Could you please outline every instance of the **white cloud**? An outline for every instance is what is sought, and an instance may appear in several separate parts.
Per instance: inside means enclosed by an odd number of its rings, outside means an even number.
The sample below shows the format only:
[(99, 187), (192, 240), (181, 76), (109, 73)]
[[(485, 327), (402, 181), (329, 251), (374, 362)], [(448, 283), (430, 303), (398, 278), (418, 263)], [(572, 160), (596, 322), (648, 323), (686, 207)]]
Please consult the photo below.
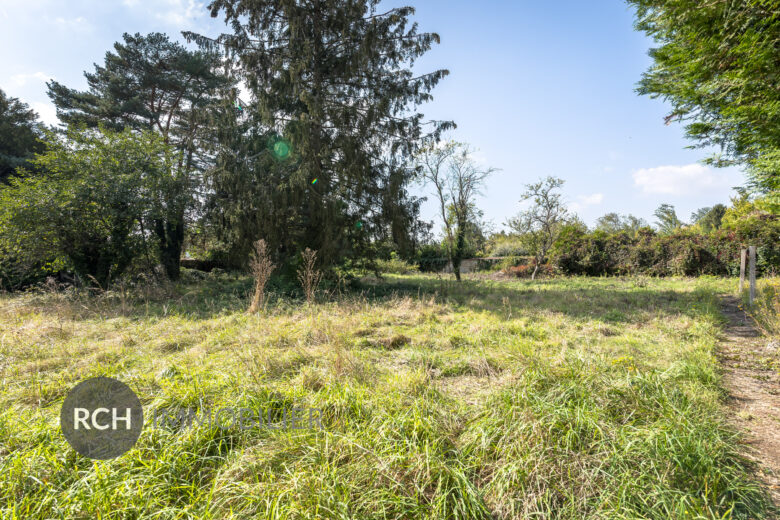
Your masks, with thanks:
[(581, 196), (580, 198), (583, 204), (588, 205), (597, 205), (602, 203), (604, 197), (602, 193), (596, 193), (589, 195), (585, 196)]
[(37, 72), (29, 74), (17, 74), (11, 77), (11, 81), (18, 87), (23, 87), (28, 83), (33, 80), (37, 80), (42, 82), (46, 82), (50, 80), (51, 76), (42, 72)]
[[(179, 26), (186, 24), (197, 17), (205, 14), (205, 4), (196, 0), (165, 0), (164, 3), (168, 5), (167, 9), (160, 10), (157, 7), (155, 17), (171, 24)], [(159, 6), (159, 2), (155, 2), (155, 6)]]
[(206, 8), (208, 2), (204, 0), (122, 0), (122, 4), (127, 8), (143, 16), (157, 20), (166, 25), (174, 27), (179, 31), (185, 29), (204, 32), (203, 22), (211, 19)]
[(37, 112), (42, 122), (48, 125), (57, 125), (59, 122), (56, 115), (56, 109), (52, 103), (36, 102), (31, 104), (31, 108)]
[(694, 194), (719, 188), (728, 187), (729, 183), (725, 174), (717, 173), (712, 169), (700, 164), (695, 163), (681, 166), (663, 166), (652, 168), (639, 169), (632, 174), (635, 186), (639, 187), (643, 193), (651, 194), (682, 195)]
[(208, 17), (206, 7), (206, 2), (202, 0), (122, 0), (122, 2), (128, 9), (137, 9), (143, 11), (147, 16), (151, 16), (168, 24), (179, 27), (191, 25), (196, 18), (201, 18)]
[(74, 18), (57, 17), (51, 22), (59, 29), (69, 32), (86, 32), (92, 30), (92, 26), (87, 19), (81, 16)]
[(604, 201), (604, 196), (601, 192), (588, 195), (581, 195), (577, 197), (577, 201), (570, 204), (569, 203), (569, 207), (572, 211), (576, 212), (581, 210), (587, 206), (592, 206), (599, 205)]

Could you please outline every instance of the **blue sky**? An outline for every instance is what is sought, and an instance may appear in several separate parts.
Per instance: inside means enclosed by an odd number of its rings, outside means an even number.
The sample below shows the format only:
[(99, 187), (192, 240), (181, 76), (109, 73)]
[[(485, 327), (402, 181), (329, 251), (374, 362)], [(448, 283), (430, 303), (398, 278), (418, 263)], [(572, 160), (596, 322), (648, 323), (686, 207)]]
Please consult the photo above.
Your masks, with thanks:
[[(519, 201), (524, 185), (548, 174), (565, 179), (565, 198), (588, 225), (606, 212), (631, 213), (652, 222), (654, 209), (663, 202), (673, 204), (684, 221), (699, 207), (728, 202), (733, 187), (743, 183), (743, 175), (738, 169), (714, 169), (698, 163), (709, 152), (689, 149), (681, 126), (662, 123), (668, 107), (663, 101), (638, 96), (633, 88), (650, 63), (647, 51), (653, 43), (632, 28), (633, 14), (622, 0), (535, 2), (527, 0), (413, 0), (421, 30), (439, 32), (443, 42), (417, 63), (418, 71), (447, 67), (451, 73), (434, 91), (435, 101), (422, 108), (426, 117), (455, 120), (459, 127), (451, 136), (477, 148), (479, 162), (502, 169), (488, 181), (479, 204), (497, 231), (520, 207)], [(177, 37), (182, 29), (217, 34), (225, 26), (209, 17), (204, 2), (193, 0), (0, 0), (0, 47), (4, 52), (0, 88), (30, 104), (47, 123), (57, 121), (43, 83), (51, 77), (71, 87), (84, 88), (83, 70), (91, 70), (122, 33), (162, 31)], [(434, 220), (437, 210), (431, 199), (424, 208), (424, 217)], [(409, 2), (386, 1), (386, 5), (402, 5)]]

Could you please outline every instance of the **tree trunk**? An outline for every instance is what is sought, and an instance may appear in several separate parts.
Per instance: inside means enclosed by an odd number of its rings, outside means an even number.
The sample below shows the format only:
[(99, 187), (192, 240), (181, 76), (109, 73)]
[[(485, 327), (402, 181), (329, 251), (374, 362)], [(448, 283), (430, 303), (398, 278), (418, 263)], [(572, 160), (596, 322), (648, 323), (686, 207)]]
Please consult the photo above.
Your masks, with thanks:
[(465, 242), (465, 226), (459, 223), (456, 235), (455, 245), (453, 249), (452, 261), (453, 269), (456, 279), (459, 283), (461, 280), (461, 274), (460, 270)]
[(539, 262), (537, 261), (532, 274), (531, 277), (531, 281), (535, 280), (539, 267)]
[(174, 220), (160, 220), (156, 221), (155, 230), (160, 242), (160, 261), (169, 279), (174, 280), (178, 280), (180, 276), (180, 261), (184, 236), (183, 213)]
[(178, 176), (172, 190), (165, 193), (167, 210), (162, 218), (154, 222), (155, 231), (160, 242), (159, 258), (167, 276), (170, 280), (177, 281), (180, 277), (180, 263), (185, 233), (185, 209), (187, 205), (186, 199), (190, 184), (189, 176), (192, 168), (193, 143), (190, 142), (184, 164), (180, 162), (177, 169)]

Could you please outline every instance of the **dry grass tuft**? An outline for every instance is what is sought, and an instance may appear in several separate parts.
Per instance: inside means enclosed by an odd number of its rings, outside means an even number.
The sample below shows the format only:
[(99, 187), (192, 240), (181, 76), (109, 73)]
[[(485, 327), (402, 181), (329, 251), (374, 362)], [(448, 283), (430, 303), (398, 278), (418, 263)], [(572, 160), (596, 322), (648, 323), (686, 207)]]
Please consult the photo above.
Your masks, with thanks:
[(315, 302), (316, 292), (322, 277), (322, 272), (316, 269), (316, 262), (317, 252), (307, 248), (302, 254), (302, 264), (298, 270), (298, 279), (303, 289), (307, 303), (311, 305)]
[(271, 260), (265, 240), (261, 239), (254, 243), (254, 256), (250, 264), (253, 276), (255, 280), (255, 288), (252, 303), (248, 311), (252, 315), (264, 307), (265, 299), (265, 289), (272, 273), (275, 267)]
[(404, 347), (410, 344), (412, 340), (408, 337), (400, 334), (388, 338), (380, 340), (379, 343), (385, 348), (389, 350), (396, 350)]

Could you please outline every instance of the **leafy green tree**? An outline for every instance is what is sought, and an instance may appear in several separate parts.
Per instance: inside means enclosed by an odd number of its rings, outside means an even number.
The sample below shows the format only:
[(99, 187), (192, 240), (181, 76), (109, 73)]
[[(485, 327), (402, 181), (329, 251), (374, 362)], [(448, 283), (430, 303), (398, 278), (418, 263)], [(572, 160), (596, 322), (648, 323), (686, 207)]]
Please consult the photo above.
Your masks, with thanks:
[(467, 249), (467, 241), (469, 234), (473, 235), (475, 224), (481, 216), (476, 207), (474, 201), (486, 179), (496, 169), (479, 167), (472, 156), (473, 151), (465, 144), (452, 141), (439, 144), (432, 144), (421, 150), (418, 156), (423, 182), (432, 186), (439, 204), (440, 216), (444, 224), (446, 250), (457, 281), (461, 280), (460, 266)]
[(29, 170), (31, 166), (30, 161), (36, 153), (42, 152), (44, 146), (41, 140), (41, 126), (37, 118), (37, 114), (17, 98), (9, 97), (0, 89), (0, 183), (8, 182), (9, 178), (17, 168), (24, 167)]
[(749, 186), (752, 190), (761, 194), (759, 198), (759, 204), (762, 209), (776, 215), (780, 215), (780, 148), (776, 148), (762, 153), (749, 163), (748, 172), (750, 179)]
[(212, 143), (214, 112), (230, 105), (230, 96), (234, 96), (233, 83), (222, 70), (223, 61), (220, 55), (202, 50), (190, 51), (161, 33), (152, 33), (147, 36), (123, 34), (123, 42), (114, 43), (114, 52), (107, 52), (102, 66), (96, 64), (94, 72), (85, 74), (89, 88), (85, 93), (71, 89), (55, 81), (49, 83), (49, 95), (57, 108), (58, 115), (63, 122), (95, 128), (98, 124), (117, 131), (126, 128), (159, 132), (164, 143), (172, 145), (179, 153), (173, 165), (176, 182), (169, 186), (170, 191), (163, 194), (165, 210), (151, 226), (158, 238), (160, 260), (170, 278), (175, 279), (179, 277), (179, 265), (188, 217), (202, 197), (199, 175), (212, 164)]
[(770, 244), (780, 244), (780, 217), (764, 210), (763, 200), (754, 198), (744, 192), (733, 198), (731, 207), (727, 208), (722, 219), (722, 228), (736, 232), (742, 246)]
[(70, 129), (64, 137), (52, 133), (48, 135), (46, 152), (36, 157), (32, 163), (48, 173), (44, 176), (22, 176), (11, 180), (10, 185), (0, 188), (0, 251), (18, 261), (28, 259), (31, 266), (36, 258), (65, 258), (79, 276), (96, 281), (104, 288), (122, 274), (135, 259), (148, 259), (156, 247), (152, 225), (166, 210), (162, 195), (177, 181), (171, 175), (175, 156), (159, 135), (149, 131), (138, 133)]
[(616, 232), (621, 229), (622, 225), (622, 220), (621, 216), (617, 213), (612, 212), (605, 215), (596, 220), (596, 229), (609, 233)]
[(732, 205), (726, 211), (722, 220), (722, 228), (734, 233), (742, 247), (758, 246), (758, 260), (757, 264), (760, 272), (776, 272), (780, 263), (780, 216), (766, 210), (765, 201), (760, 198), (751, 197), (745, 191), (736, 197), (732, 198)]
[(780, 210), (778, 187), (780, 168), (780, 91), (777, 87), (780, 31), (780, 11), (775, 0), (710, 1), (688, 0), (628, 0), (636, 9), (637, 16), (636, 27), (655, 39), (658, 46), (650, 52), (654, 64), (645, 74), (638, 88), (640, 93), (663, 98), (672, 104), (672, 109), (666, 121), (685, 121), (687, 133), (700, 146), (720, 146), (724, 154), (709, 159), (712, 163), (723, 165), (737, 162), (749, 165), (752, 186), (765, 194), (772, 194), (773, 209)]
[(657, 219), (656, 226), (661, 234), (669, 234), (681, 228), (685, 224), (678, 219), (674, 206), (667, 204), (662, 204), (654, 213)]
[(715, 230), (720, 229), (723, 217), (727, 209), (725, 205), (721, 204), (717, 204), (714, 206), (701, 208), (693, 213), (691, 216), (692, 223), (697, 224), (705, 233), (709, 233)]
[[(488, 244), (488, 238), (491, 233), (492, 228), (492, 224), (484, 219), (484, 212), (478, 208), (474, 203), (468, 213), (468, 218), (465, 223), (464, 258), (470, 258), (478, 255), (486, 251)], [(451, 221), (455, 221), (454, 205), (448, 208), (448, 214)]]
[(616, 233), (622, 231), (627, 232), (634, 237), (641, 228), (648, 227), (648, 223), (644, 219), (631, 215), (622, 216), (613, 212), (600, 217), (596, 222), (596, 229), (608, 233)]
[(562, 195), (559, 191), (565, 181), (551, 176), (538, 182), (527, 185), (521, 201), (531, 201), (532, 205), (517, 216), (509, 220), (507, 224), (519, 235), (522, 243), (535, 257), (535, 266), (531, 277), (532, 281), (538, 272), (539, 267), (547, 258), (548, 253), (559, 236), (565, 224), (569, 223), (572, 219), (562, 199)]
[[(245, 144), (244, 151), (229, 160), (244, 163), (234, 176), (225, 168), (220, 183), (236, 185), (259, 181), (275, 203), (268, 219), (285, 226), (284, 237), (268, 242), (274, 252), (289, 258), (294, 249), (309, 247), (318, 251), (318, 261), (327, 266), (345, 257), (371, 255), (371, 243), (387, 235), (399, 244), (410, 232), (418, 204), (407, 191), (414, 175), (412, 155), (426, 137), (435, 138), (452, 123), (433, 122), (428, 126), (414, 107), (431, 100), (430, 90), (448, 73), (444, 69), (415, 76), (411, 65), (440, 39), (435, 33), (418, 33), (416, 24), (408, 22), (414, 10), (408, 6), (378, 13), (379, 0), (214, 0), (210, 5), (212, 16), (223, 16), (234, 32), (212, 39), (188, 32), (184, 35), (205, 46), (227, 52), (233, 56), (252, 97), (243, 110), (259, 131), (251, 138), (262, 142)], [(276, 133), (268, 149), (273, 159), (283, 164), (279, 168), (267, 169), (266, 160), (255, 155), (261, 151), (265, 132)]]

